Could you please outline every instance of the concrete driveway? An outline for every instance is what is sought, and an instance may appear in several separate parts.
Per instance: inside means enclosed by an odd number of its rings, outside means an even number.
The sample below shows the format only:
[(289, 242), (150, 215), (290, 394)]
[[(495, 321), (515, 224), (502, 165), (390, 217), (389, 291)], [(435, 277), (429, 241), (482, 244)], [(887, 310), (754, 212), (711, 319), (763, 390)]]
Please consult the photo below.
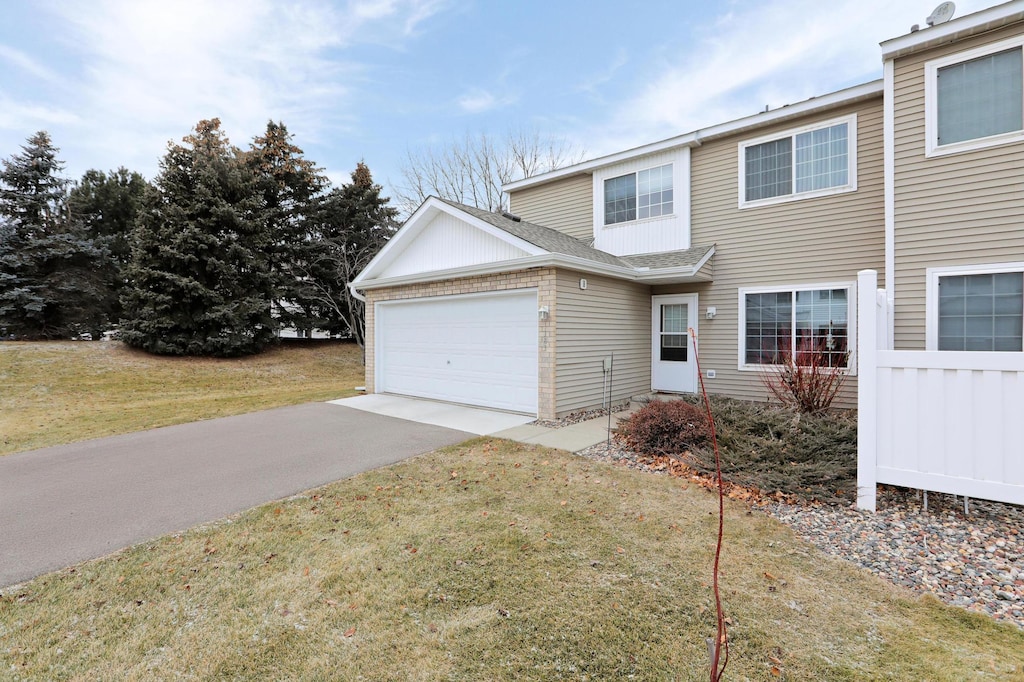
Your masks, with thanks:
[(205, 522), (469, 438), (472, 433), (325, 403), (313, 403), (117, 436), (0, 457), (0, 586), (11, 585), (139, 542)]

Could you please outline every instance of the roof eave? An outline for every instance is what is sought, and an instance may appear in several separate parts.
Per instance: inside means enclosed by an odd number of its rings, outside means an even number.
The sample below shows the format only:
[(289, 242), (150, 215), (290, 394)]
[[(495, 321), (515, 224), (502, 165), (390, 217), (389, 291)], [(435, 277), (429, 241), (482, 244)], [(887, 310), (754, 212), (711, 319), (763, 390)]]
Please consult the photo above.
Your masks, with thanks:
[(579, 175), (589, 174), (596, 170), (634, 158), (682, 147), (699, 147), (703, 142), (771, 124), (881, 96), (883, 92), (883, 81), (879, 79), (793, 104), (785, 105), (776, 109), (701, 129), (682, 135), (591, 160), (503, 185), (503, 191), (510, 192)]
[(945, 23), (930, 27), (885, 41), (881, 43), (883, 61), (891, 60), (992, 30), (1024, 20), (1024, 0), (1015, 0), (988, 9), (979, 11)]
[(710, 275), (699, 272), (715, 253), (713, 248), (695, 265), (670, 268), (648, 269), (633, 268), (602, 263), (564, 254), (553, 253), (449, 269), (424, 272), (388, 278), (373, 279), (352, 283), (353, 287), (362, 290), (368, 290), (425, 283), (441, 280), (485, 275), (543, 267), (558, 267), (625, 280), (652, 284), (674, 282), (699, 281), (710, 281)]

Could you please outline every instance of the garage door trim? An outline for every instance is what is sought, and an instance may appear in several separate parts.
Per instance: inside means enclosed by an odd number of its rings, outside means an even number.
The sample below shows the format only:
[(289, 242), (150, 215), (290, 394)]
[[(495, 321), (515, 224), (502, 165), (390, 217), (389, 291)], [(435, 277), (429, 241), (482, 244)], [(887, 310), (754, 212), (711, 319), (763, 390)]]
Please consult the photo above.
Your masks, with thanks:
[[(444, 401), (536, 415), (538, 406), (537, 388), (539, 381), (539, 357), (538, 338), (539, 326), (536, 315), (536, 307), (540, 290), (536, 287), (521, 288), (458, 294), (401, 298), (375, 302), (374, 379), (374, 390), (381, 393), (388, 392)], [(388, 327), (398, 323), (394, 316), (390, 325), (386, 322), (388, 316), (385, 310), (391, 307), (408, 306), (424, 305), (480, 299), (496, 300), (506, 297), (525, 297), (530, 296), (529, 328), (533, 333), (526, 342), (521, 336), (515, 348), (532, 352), (532, 362), (528, 370), (522, 367), (518, 373), (510, 376), (520, 379), (518, 384), (510, 384), (514, 388), (501, 396), (509, 400), (496, 400), (494, 404), (483, 404), (488, 401), (473, 393), (472, 388), (484, 385), (478, 380), (469, 379), (465, 376), (454, 375), (451, 394), (443, 389), (431, 395), (424, 395), (416, 390), (391, 390), (385, 385), (388, 380), (388, 355), (385, 348), (392, 354), (396, 352), (394, 345), (388, 346)], [(475, 397), (459, 400), (459, 389), (467, 390)], [(514, 319), (526, 321), (524, 310), (514, 311)], [(470, 351), (466, 356), (451, 356), (452, 360), (464, 357), (470, 362), (475, 355)], [(525, 392), (523, 380), (530, 381), (530, 390)], [(453, 324), (459, 323), (453, 309)], [(527, 359), (520, 351), (518, 356), (520, 361)], [(423, 363), (423, 367), (429, 374), (428, 363)], [(427, 381), (422, 376), (416, 378), (421, 381)], [(438, 349), (427, 346), (432, 352)], [(394, 375), (389, 380), (394, 385)], [(405, 376), (416, 377), (415, 373)], [(475, 356), (479, 364), (479, 354)], [(424, 393), (434, 393), (431, 389)], [(441, 372), (448, 371), (442, 367)], [(517, 392), (519, 397), (513, 397)], [(480, 376), (478, 369), (476, 376)]]

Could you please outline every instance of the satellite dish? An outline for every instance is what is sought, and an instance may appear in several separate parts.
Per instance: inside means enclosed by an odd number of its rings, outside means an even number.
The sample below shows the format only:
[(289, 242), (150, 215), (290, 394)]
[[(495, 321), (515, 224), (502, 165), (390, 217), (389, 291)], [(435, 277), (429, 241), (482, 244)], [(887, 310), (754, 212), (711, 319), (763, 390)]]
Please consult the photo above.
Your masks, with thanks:
[(955, 11), (955, 2), (941, 2), (934, 10), (925, 21), (930, 26), (946, 23), (952, 18)]

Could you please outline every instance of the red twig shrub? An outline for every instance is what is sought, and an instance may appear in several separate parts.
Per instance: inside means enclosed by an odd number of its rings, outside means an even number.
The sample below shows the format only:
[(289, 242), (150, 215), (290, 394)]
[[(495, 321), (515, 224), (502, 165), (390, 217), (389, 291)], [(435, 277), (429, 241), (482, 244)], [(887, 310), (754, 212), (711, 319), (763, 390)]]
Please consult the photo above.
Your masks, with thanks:
[[(775, 366), (765, 367), (761, 372), (762, 383), (771, 395), (785, 405), (796, 409), (803, 413), (816, 413), (829, 408), (842, 387), (848, 375), (847, 368), (832, 365), (837, 359), (837, 353), (829, 353), (817, 347), (808, 339), (800, 343), (795, 354), (788, 352), (780, 353)], [(845, 364), (847, 354), (838, 357)]]
[(631, 449), (644, 452), (664, 454), (680, 454), (709, 441), (711, 436), (710, 428), (705, 413), (698, 407), (682, 400), (653, 401), (618, 423), (617, 435)]

